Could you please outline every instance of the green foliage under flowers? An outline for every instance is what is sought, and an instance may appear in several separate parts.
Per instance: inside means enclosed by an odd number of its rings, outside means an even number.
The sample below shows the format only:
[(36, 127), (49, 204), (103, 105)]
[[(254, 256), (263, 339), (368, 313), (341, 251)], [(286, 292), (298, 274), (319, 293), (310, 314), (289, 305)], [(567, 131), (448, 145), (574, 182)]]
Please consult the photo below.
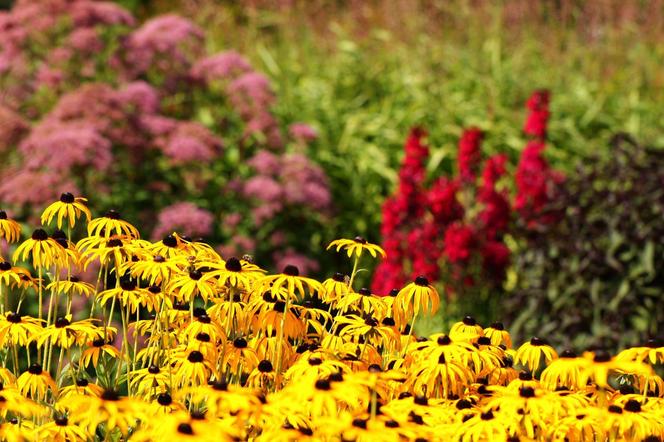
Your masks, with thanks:
[(505, 302), (507, 317), (516, 336), (529, 336), (536, 332), (554, 342), (582, 348), (589, 345), (611, 347), (641, 344), (647, 337), (656, 335), (664, 322), (664, 311), (661, 306), (664, 289), (664, 270), (660, 264), (664, 258), (664, 187), (664, 156), (661, 150), (642, 146), (626, 135), (619, 133), (609, 145), (609, 156), (582, 163), (568, 178), (550, 209), (561, 214), (559, 222), (544, 226), (533, 232), (524, 234), (525, 241), (515, 259), (515, 271), (519, 278), (518, 288)]

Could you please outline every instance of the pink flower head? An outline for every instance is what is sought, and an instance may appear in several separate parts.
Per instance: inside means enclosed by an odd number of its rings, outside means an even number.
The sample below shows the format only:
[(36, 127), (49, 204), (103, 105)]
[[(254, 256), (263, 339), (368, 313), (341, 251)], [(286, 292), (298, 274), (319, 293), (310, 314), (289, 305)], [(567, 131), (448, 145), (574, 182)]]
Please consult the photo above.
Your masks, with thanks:
[(311, 126), (305, 123), (294, 123), (289, 126), (289, 133), (291, 137), (297, 141), (304, 143), (312, 142), (318, 138), (318, 132)]
[(192, 237), (207, 236), (211, 234), (213, 228), (214, 216), (208, 211), (198, 207), (194, 204), (189, 202), (179, 202), (162, 209), (157, 218), (157, 225), (153, 231), (152, 236), (155, 240), (160, 239), (174, 231)]
[(289, 248), (284, 251), (278, 251), (274, 252), (273, 257), (275, 269), (282, 269), (287, 265), (295, 265), (299, 270), (301, 275), (309, 275), (318, 271), (320, 267), (318, 262), (302, 254), (295, 251), (291, 248)]
[(277, 175), (281, 166), (280, 158), (272, 152), (265, 150), (260, 150), (251, 158), (246, 162), (260, 174), (267, 175)]
[(160, 146), (166, 156), (170, 158), (176, 163), (204, 162), (212, 160), (220, 153), (221, 147), (221, 142), (217, 137), (204, 126), (197, 122), (185, 121), (177, 122), (174, 130)]
[(198, 60), (193, 66), (191, 70), (191, 74), (193, 78), (199, 81), (208, 82), (216, 80), (224, 80), (231, 81), (241, 75), (252, 71), (250, 63), (241, 55), (235, 51), (231, 50), (229, 51), (221, 52)]

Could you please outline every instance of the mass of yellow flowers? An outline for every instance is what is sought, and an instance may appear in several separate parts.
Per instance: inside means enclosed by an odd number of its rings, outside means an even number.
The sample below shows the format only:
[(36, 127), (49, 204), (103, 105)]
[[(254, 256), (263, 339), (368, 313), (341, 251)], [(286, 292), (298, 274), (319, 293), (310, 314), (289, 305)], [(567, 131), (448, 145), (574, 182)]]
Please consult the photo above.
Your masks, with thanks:
[[(599, 349), (578, 354), (568, 350), (559, 352), (539, 337), (515, 347), (503, 323), (482, 326), (469, 316), (453, 325), (449, 332), (418, 337), (414, 326), (416, 318), (436, 313), (441, 302), (436, 288), (423, 277), (387, 295), (352, 286), (360, 258), (380, 259), (385, 251), (361, 238), (335, 240), (331, 247), (354, 258), (351, 275), (338, 273), (323, 282), (300, 275), (297, 267), (289, 265), (276, 274), (269, 274), (248, 258), (222, 257), (210, 246), (174, 232), (156, 243), (140, 239), (139, 231), (115, 210), (93, 219), (85, 199), (65, 194), (42, 215), (42, 225), (0, 261), (0, 441), (48, 440), (55, 441), (121, 440), (144, 441), (198, 440), (261, 441), (660, 441), (664, 440), (664, 382), (659, 374), (664, 363), (664, 344), (653, 340), (613, 355)], [(21, 225), (0, 211), (0, 237), (9, 244), (21, 241)], [(79, 275), (91, 268), (98, 269), (95, 281), (85, 282)], [(87, 235), (76, 242), (72, 236), (78, 231)]]

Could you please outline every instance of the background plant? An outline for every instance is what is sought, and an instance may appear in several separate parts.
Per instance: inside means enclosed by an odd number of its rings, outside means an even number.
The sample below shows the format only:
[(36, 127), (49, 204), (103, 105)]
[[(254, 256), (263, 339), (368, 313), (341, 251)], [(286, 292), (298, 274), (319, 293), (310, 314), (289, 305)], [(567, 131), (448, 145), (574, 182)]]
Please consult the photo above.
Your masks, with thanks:
[(521, 230), (523, 243), (514, 259), (514, 269), (518, 279), (517, 290), (505, 300), (507, 315), (517, 336), (524, 336), (536, 330), (553, 341), (580, 348), (590, 345), (614, 348), (640, 343), (660, 332), (664, 318), (661, 303), (664, 286), (660, 262), (664, 259), (664, 249), (662, 245), (664, 205), (664, 162), (661, 150), (639, 144), (630, 136), (620, 133), (609, 144), (611, 155), (607, 157), (597, 156), (594, 160), (581, 163), (558, 189), (558, 194), (544, 207), (548, 212), (561, 214), (556, 222), (539, 224), (536, 229)]
[[(284, 259), (298, 262), (303, 272), (317, 271), (319, 264), (302, 253), (321, 243), (321, 224), (333, 211), (327, 175), (307, 157), (308, 144), (317, 137), (317, 132), (302, 122), (283, 126), (272, 111), (276, 101), (270, 81), (237, 52), (227, 51), (209, 55), (204, 51), (205, 31), (190, 21), (173, 14), (154, 17), (141, 24), (126, 10), (111, 2), (49, 0), (42, 2), (18, 1), (7, 13), (0, 13), (0, 83), (4, 92), (0, 98), (0, 141), (4, 162), (0, 188), (4, 207), (11, 207), (19, 218), (34, 214), (33, 207), (56, 198), (63, 192), (94, 194), (97, 211), (122, 206), (125, 218), (142, 222), (156, 239), (176, 230), (193, 237), (204, 236), (216, 244), (225, 243), (224, 255), (251, 253), (282, 266)], [(287, 227), (299, 225), (297, 235)]]

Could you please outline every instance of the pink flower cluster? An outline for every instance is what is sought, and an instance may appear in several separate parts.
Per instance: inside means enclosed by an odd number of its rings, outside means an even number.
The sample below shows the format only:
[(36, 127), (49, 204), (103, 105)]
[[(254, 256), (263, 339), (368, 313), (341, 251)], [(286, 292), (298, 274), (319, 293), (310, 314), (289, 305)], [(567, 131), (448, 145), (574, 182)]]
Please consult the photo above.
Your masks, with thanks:
[(192, 68), (190, 74), (192, 78), (209, 86), (215, 86), (223, 88), (230, 101), (245, 123), (244, 137), (256, 137), (264, 141), (266, 145), (274, 149), (282, 147), (283, 141), (278, 124), (271, 111), (276, 99), (272, 90), (269, 80), (264, 74), (254, 71), (246, 59), (233, 50), (216, 54), (199, 60)]
[(192, 67), (197, 57), (201, 55), (201, 48), (203, 47), (204, 33), (201, 29), (185, 18), (173, 14), (169, 14), (150, 19), (128, 36), (125, 45), (126, 67), (130, 76), (134, 78), (148, 73), (157, 74), (165, 78), (165, 85), (169, 88), (175, 87), (173, 82), (184, 78)]
[(179, 202), (162, 209), (157, 218), (157, 224), (152, 233), (153, 240), (157, 240), (174, 232), (181, 234), (187, 235), (192, 238), (205, 237), (211, 234), (213, 230), (214, 217), (213, 214), (206, 210), (198, 207), (194, 204), (189, 202)]
[(242, 191), (243, 195), (257, 202), (257, 206), (252, 211), (254, 223), (260, 225), (280, 212), (295, 207), (307, 207), (315, 211), (326, 213), (331, 210), (331, 196), (326, 175), (321, 168), (314, 164), (305, 155), (294, 153), (282, 155), (278, 155), (262, 149), (247, 162), (257, 173), (245, 182)]

